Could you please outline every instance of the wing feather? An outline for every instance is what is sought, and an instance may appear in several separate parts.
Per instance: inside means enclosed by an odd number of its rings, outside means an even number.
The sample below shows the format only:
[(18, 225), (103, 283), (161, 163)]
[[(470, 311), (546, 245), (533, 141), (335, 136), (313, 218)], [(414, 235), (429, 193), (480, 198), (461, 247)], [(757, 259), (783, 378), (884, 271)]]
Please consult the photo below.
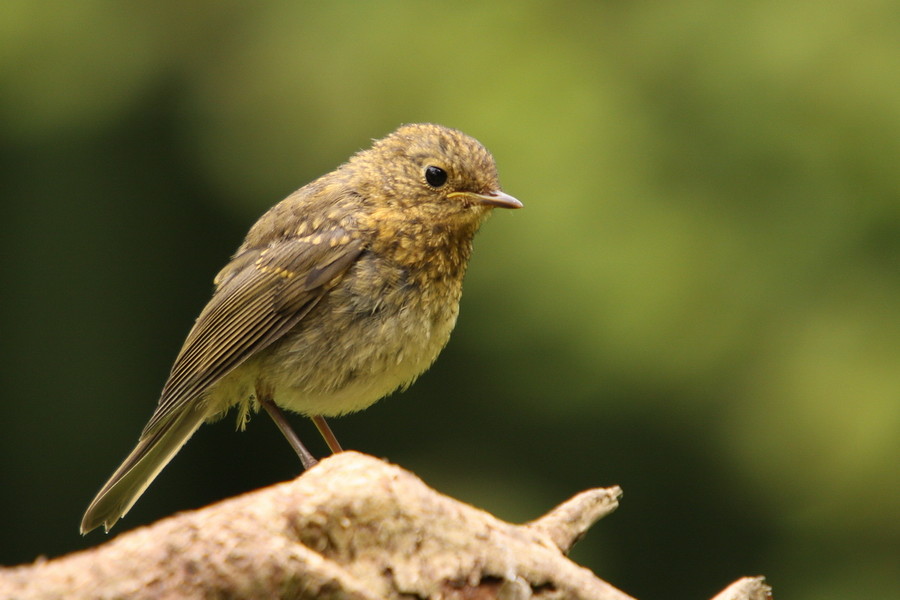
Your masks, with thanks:
[(149, 435), (239, 365), (280, 338), (293, 328), (342, 277), (364, 249), (363, 243), (338, 229), (310, 237), (279, 240), (262, 249), (247, 250), (237, 256), (216, 278), (221, 281), (213, 296), (196, 321), (175, 361), (155, 411), (142, 435)]

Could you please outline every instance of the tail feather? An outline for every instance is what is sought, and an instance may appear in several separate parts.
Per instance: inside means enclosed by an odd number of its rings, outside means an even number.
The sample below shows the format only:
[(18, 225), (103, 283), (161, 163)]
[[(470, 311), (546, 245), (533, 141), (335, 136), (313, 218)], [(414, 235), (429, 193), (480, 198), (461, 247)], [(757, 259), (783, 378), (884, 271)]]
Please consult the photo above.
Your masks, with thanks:
[(99, 492), (88, 508), (81, 523), (80, 531), (83, 535), (103, 524), (106, 532), (123, 516), (127, 513), (139, 497), (203, 422), (206, 415), (204, 411), (188, 408), (181, 414), (157, 427), (153, 432), (141, 438), (137, 446), (125, 460)]

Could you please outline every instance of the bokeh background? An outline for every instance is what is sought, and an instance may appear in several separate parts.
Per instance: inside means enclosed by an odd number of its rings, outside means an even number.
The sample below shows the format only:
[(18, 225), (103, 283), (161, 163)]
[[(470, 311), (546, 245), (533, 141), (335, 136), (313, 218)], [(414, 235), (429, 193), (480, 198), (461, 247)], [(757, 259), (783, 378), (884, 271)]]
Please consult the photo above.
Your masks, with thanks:
[[(404, 122), (433, 121), (462, 129), (481, 140), (497, 157), (505, 190), (525, 201), (525, 210), (495, 214), (477, 240), (458, 327), (442, 358), (412, 389), (332, 424), (343, 443), (408, 467), (440, 490), (512, 521), (530, 520), (585, 487), (621, 484), (624, 504), (575, 548), (574, 559), (638, 598), (705, 599), (740, 575), (767, 574), (779, 597), (805, 599), (894, 597), (900, 583), (900, 12), (893, 0), (819, 1), (548, 2), (438, 3), (411, 2), (59, 1), (5, 0), (0, 8), (0, 178), (2, 182), (2, 433), (0, 443), (0, 564), (17, 564), (102, 543), (101, 532), (80, 538), (77, 527), (86, 504), (138, 438), (185, 333), (211, 292), (211, 281), (252, 223), (268, 206)], [(297, 460), (268, 419), (258, 417), (240, 434), (231, 419), (202, 428), (113, 533), (296, 475)], [(316, 453), (326, 452), (308, 421), (295, 420)]]

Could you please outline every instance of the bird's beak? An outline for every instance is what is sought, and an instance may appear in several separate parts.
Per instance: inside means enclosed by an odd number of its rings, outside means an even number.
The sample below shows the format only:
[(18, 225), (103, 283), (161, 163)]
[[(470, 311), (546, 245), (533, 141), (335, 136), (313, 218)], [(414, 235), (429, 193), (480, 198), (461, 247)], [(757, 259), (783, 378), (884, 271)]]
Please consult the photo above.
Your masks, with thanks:
[(448, 197), (463, 196), (470, 198), (479, 204), (495, 207), (513, 209), (523, 208), (523, 204), (519, 200), (512, 196), (498, 190), (484, 194), (480, 194), (465, 192), (457, 192), (448, 194)]

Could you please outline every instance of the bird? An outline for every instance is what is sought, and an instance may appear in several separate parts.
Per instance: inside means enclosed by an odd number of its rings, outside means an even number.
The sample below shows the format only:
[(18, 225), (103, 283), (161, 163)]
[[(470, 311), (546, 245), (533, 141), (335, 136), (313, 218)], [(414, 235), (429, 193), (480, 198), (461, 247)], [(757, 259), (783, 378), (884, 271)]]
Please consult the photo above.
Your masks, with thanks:
[(236, 406), (238, 429), (243, 429), (251, 415), (262, 408), (271, 416), (307, 469), (317, 463), (290, 426), (281, 408), (311, 417), (333, 453), (342, 449), (324, 418), (362, 410), (396, 390), (405, 389), (433, 363), (448, 341), (457, 320), (464, 276), (472, 251), (474, 236), (494, 208), (520, 209), (523, 203), (501, 190), (495, 159), (480, 142), (458, 130), (431, 123), (406, 124), (350, 157), (343, 165), (305, 185), (269, 209), (254, 224), (229, 262), (214, 278), (214, 294), (198, 316), (174, 362), (155, 409), (136, 446), (89, 504), (79, 529), (83, 535), (102, 525), (106, 532), (124, 515), (202, 423), (219, 419)]

